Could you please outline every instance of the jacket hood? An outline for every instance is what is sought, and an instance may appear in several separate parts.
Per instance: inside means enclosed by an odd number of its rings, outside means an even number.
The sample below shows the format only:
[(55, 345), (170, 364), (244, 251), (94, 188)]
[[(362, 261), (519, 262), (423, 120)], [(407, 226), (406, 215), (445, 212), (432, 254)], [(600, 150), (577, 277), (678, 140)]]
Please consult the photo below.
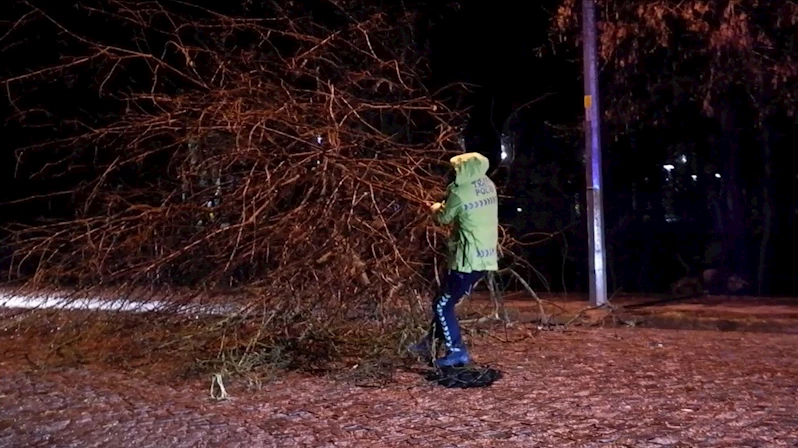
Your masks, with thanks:
[(490, 166), (489, 160), (481, 154), (472, 152), (458, 155), (449, 160), (454, 169), (456, 174), (455, 183), (459, 185), (467, 183), (474, 180), (485, 176)]

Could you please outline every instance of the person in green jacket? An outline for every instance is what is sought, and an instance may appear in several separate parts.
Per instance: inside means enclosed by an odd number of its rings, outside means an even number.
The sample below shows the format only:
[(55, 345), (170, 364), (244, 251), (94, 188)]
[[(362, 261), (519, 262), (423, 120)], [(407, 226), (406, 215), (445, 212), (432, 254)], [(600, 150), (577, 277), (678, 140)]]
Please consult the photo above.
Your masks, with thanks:
[(430, 330), (423, 340), (410, 348), (411, 352), (428, 359), (437, 354), (437, 342), (443, 342), (447, 354), (433, 363), (439, 367), (453, 367), (467, 364), (472, 360), (463, 341), (455, 312), (455, 306), (464, 297), (469, 296), (473, 287), (487, 272), (498, 270), (497, 252), (498, 240), (498, 198), (495, 185), (487, 175), (490, 161), (479, 153), (464, 153), (449, 160), (455, 171), (455, 180), (448, 186), (446, 199), (442, 202), (431, 204), (430, 212), (437, 223), (450, 226), (448, 270), (441, 285), (441, 290), (433, 304), (434, 317)]

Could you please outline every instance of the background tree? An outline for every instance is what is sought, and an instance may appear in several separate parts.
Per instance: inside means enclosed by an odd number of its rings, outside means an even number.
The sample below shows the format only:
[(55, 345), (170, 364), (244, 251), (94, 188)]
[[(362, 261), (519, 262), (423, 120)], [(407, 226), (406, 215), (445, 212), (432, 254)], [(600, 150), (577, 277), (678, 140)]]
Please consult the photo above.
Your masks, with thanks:
[[(755, 280), (760, 293), (767, 284), (767, 265), (772, 256), (774, 226), (779, 220), (774, 215), (775, 179), (795, 176), (795, 169), (777, 162), (786, 158), (795, 117), (796, 78), (798, 74), (794, 38), (798, 21), (798, 5), (789, 1), (732, 0), (719, 2), (662, 0), (635, 2), (599, 0), (597, 9), (600, 13), (599, 32), (604, 114), (609, 135), (618, 142), (613, 150), (626, 145), (624, 155), (638, 161), (660, 159), (660, 165), (685, 165), (689, 169), (662, 173), (668, 186), (668, 176), (695, 176), (696, 195), (706, 198), (705, 207), (685, 212), (712, 226), (714, 243), (708, 243), (704, 264), (723, 267)], [(578, 1), (564, 0), (554, 16), (552, 26), (555, 50), (572, 51), (579, 38)], [(758, 240), (758, 254), (750, 253), (751, 240)], [(776, 166), (784, 166), (785, 172), (777, 173)], [(671, 185), (665, 189), (685, 190)]]

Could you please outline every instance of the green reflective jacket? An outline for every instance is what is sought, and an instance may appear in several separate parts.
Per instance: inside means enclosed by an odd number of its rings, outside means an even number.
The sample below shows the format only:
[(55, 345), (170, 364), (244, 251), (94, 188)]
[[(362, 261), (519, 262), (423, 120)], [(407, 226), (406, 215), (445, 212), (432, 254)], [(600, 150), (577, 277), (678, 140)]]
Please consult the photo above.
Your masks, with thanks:
[(456, 173), (455, 181), (448, 186), (446, 200), (442, 203), (434, 205), (432, 210), (434, 219), (441, 224), (452, 225), (449, 241), (449, 269), (466, 273), (477, 271), (498, 271), (498, 199), (495, 185), (487, 176), (490, 161), (479, 153), (467, 153), (453, 157), (450, 161)]

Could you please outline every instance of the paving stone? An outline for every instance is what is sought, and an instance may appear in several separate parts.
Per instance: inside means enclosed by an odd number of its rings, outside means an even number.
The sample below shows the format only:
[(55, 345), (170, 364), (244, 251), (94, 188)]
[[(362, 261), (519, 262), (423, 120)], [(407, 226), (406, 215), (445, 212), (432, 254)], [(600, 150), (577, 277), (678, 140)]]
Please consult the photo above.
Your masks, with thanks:
[(506, 376), (489, 388), (478, 390), (453, 390), (431, 387), (413, 374), (397, 375), (397, 382), (378, 388), (360, 388), (332, 379), (289, 375), (256, 391), (232, 383), (228, 389), (233, 399), (219, 404), (208, 399), (208, 385), (198, 379), (151, 382), (142, 374), (95, 366), (34, 372), (26, 363), (6, 360), (0, 365), (0, 447), (248, 447), (343, 446), (572, 447), (615, 446), (688, 447), (796, 446), (798, 440), (798, 358), (794, 355), (798, 335), (633, 329), (583, 329), (567, 332), (545, 332), (523, 339), (524, 329), (514, 329), (502, 337), (514, 342), (501, 343), (493, 339), (478, 340), (474, 347), (475, 358), (504, 370)]

